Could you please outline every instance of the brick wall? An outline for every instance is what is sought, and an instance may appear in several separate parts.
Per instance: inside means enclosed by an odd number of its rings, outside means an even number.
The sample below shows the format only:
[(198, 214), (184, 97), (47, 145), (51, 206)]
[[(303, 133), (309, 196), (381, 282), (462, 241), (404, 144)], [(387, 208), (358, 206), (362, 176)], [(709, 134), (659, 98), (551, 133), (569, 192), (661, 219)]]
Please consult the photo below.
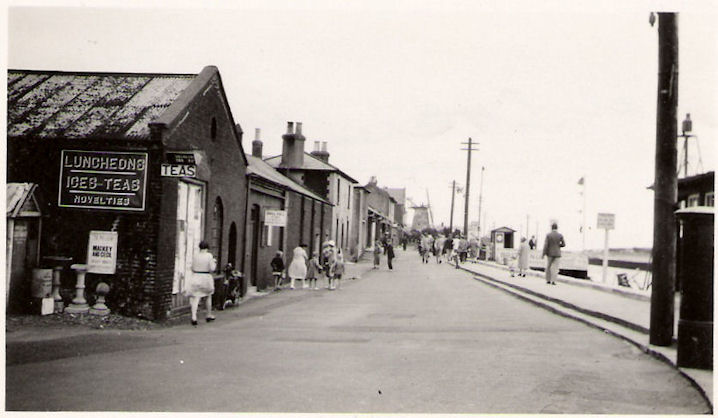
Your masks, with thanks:
[[(162, 136), (166, 151), (177, 151), (200, 150), (206, 161), (199, 163), (197, 179), (205, 183), (204, 222), (204, 238), (208, 243), (212, 243), (211, 234), (214, 224), (212, 211), (218, 198), (222, 201), (223, 213), (221, 236), (221, 254), (217, 245), (212, 245), (210, 250), (221, 263), (225, 264), (228, 260), (230, 224), (235, 223), (237, 230), (236, 252), (238, 262), (244, 252), (245, 219), (247, 190), (246, 167), (243, 150), (235, 135), (235, 124), (224, 99), (219, 78), (216, 74), (201, 91), (186, 106), (186, 114), (178, 124), (163, 132)], [(162, 218), (162, 229), (161, 238), (158, 243), (158, 251), (162, 256), (158, 263), (158, 272), (159, 292), (157, 312), (166, 313), (172, 309), (171, 302), (171, 295), (174, 267), (174, 257), (176, 241), (177, 179), (167, 179), (163, 181)]]

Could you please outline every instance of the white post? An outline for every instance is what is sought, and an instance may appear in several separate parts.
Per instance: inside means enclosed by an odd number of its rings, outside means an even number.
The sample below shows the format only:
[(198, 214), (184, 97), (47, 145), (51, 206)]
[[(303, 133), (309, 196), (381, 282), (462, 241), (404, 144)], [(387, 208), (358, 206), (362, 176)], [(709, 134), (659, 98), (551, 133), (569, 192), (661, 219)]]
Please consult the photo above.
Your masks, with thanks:
[(609, 243), (609, 229), (605, 227), (605, 235), (604, 246), (602, 266), (602, 282), (607, 284), (607, 269), (608, 265)]
[(85, 285), (85, 278), (87, 270), (87, 264), (73, 264), (70, 268), (76, 272), (77, 279), (76, 288), (76, 295), (72, 302), (65, 310), (65, 312), (72, 313), (89, 313), (89, 305), (88, 305), (84, 295)]

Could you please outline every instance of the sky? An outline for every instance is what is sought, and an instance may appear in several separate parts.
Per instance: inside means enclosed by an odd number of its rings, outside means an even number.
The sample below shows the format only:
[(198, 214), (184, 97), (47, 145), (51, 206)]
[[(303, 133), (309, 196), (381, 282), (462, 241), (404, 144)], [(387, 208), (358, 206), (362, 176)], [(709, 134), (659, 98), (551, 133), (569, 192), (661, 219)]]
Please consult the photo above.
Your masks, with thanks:
[[(244, 151), (250, 153), (256, 127), (261, 129), (265, 157), (281, 154), (281, 137), (289, 120), (302, 122), (308, 152), (316, 141), (326, 141), (331, 163), (363, 184), (376, 175), (380, 186), (403, 188), (415, 204), (430, 204), (435, 223), (449, 224), (452, 180), (465, 189), (468, 137), (478, 144), (472, 156), (468, 221), (478, 221), (480, 194), (482, 230), (505, 226), (540, 237), (547, 232), (551, 220), (557, 221), (570, 250), (582, 250), (584, 238), (580, 232), (584, 199), (578, 180), (585, 178), (586, 248), (603, 248), (604, 232), (595, 228), (597, 212), (616, 214), (616, 229), (609, 233), (610, 247), (652, 247), (653, 192), (647, 189), (654, 181), (658, 45), (657, 26), (649, 26), (650, 11), (679, 11), (679, 123), (690, 113), (704, 171), (714, 170), (718, 121), (716, 90), (718, 85), (717, 10), (710, 2), (693, 2), (689, 8), (674, 2), (626, 2), (550, 1), (543, 2), (513, 1), (267, 1), (223, 2), (126, 2), (103, 1), (103, 8), (89, 8), (86, 2), (13, 1), (7, 4), (7, 67), (15, 69), (118, 72), (197, 73), (206, 65), (218, 66), (235, 121), (244, 128)], [(464, 194), (456, 195), (453, 225), (464, 224)], [(699, 172), (696, 141), (690, 140), (689, 173)]]

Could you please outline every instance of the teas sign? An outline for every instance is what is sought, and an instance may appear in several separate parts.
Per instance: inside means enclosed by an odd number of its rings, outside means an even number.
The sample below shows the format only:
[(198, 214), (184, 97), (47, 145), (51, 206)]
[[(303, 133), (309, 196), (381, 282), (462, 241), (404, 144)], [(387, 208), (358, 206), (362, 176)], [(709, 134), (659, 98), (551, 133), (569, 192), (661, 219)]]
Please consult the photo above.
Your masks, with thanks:
[(115, 274), (116, 269), (117, 251), (118, 233), (111, 231), (90, 231), (87, 259), (87, 272), (101, 274)]
[(58, 206), (63, 207), (137, 211), (143, 211), (145, 207), (145, 197), (147, 173), (148, 154), (136, 152), (89, 151), (69, 150), (62, 150)]

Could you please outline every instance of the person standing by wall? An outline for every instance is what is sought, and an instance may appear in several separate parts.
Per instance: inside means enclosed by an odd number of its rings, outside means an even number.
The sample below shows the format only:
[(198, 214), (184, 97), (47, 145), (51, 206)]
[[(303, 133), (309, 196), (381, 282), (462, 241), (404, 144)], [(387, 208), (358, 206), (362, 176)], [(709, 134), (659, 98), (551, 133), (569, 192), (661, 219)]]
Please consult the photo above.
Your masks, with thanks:
[(526, 271), (529, 267), (529, 245), (525, 237), (522, 237), (520, 247), (519, 245), (518, 263), (519, 277), (526, 277)]
[(273, 276), (275, 283), (274, 290), (280, 290), (283, 275), (285, 266), (284, 267), (284, 262), (282, 256), (283, 255), (282, 251), (277, 251), (274, 258), (271, 260), (270, 264), (273, 272)]
[(561, 255), (561, 248), (565, 246), (564, 236), (557, 231), (558, 228), (557, 223), (553, 222), (551, 226), (551, 232), (546, 235), (543, 250), (543, 256), (547, 256), (546, 277), (546, 283), (549, 284), (556, 285), (556, 279), (559, 269), (559, 263)]
[(197, 326), (197, 314), (199, 302), (202, 297), (206, 298), (206, 309), (207, 311), (206, 322), (210, 322), (216, 319), (212, 314), (212, 303), (211, 296), (214, 292), (214, 280), (211, 273), (216, 270), (216, 261), (213, 255), (209, 251), (209, 244), (205, 241), (199, 242), (199, 251), (193, 256), (192, 267), (193, 275), (189, 281), (186, 293), (190, 300), (191, 316), (191, 322), (193, 326)]
[(290, 289), (295, 289), (295, 280), (302, 280), (303, 284), (302, 288), (307, 288), (308, 286), (305, 279), (307, 275), (307, 261), (306, 244), (301, 244), (293, 250), (293, 257), (288, 269), (288, 274), (290, 277)]

